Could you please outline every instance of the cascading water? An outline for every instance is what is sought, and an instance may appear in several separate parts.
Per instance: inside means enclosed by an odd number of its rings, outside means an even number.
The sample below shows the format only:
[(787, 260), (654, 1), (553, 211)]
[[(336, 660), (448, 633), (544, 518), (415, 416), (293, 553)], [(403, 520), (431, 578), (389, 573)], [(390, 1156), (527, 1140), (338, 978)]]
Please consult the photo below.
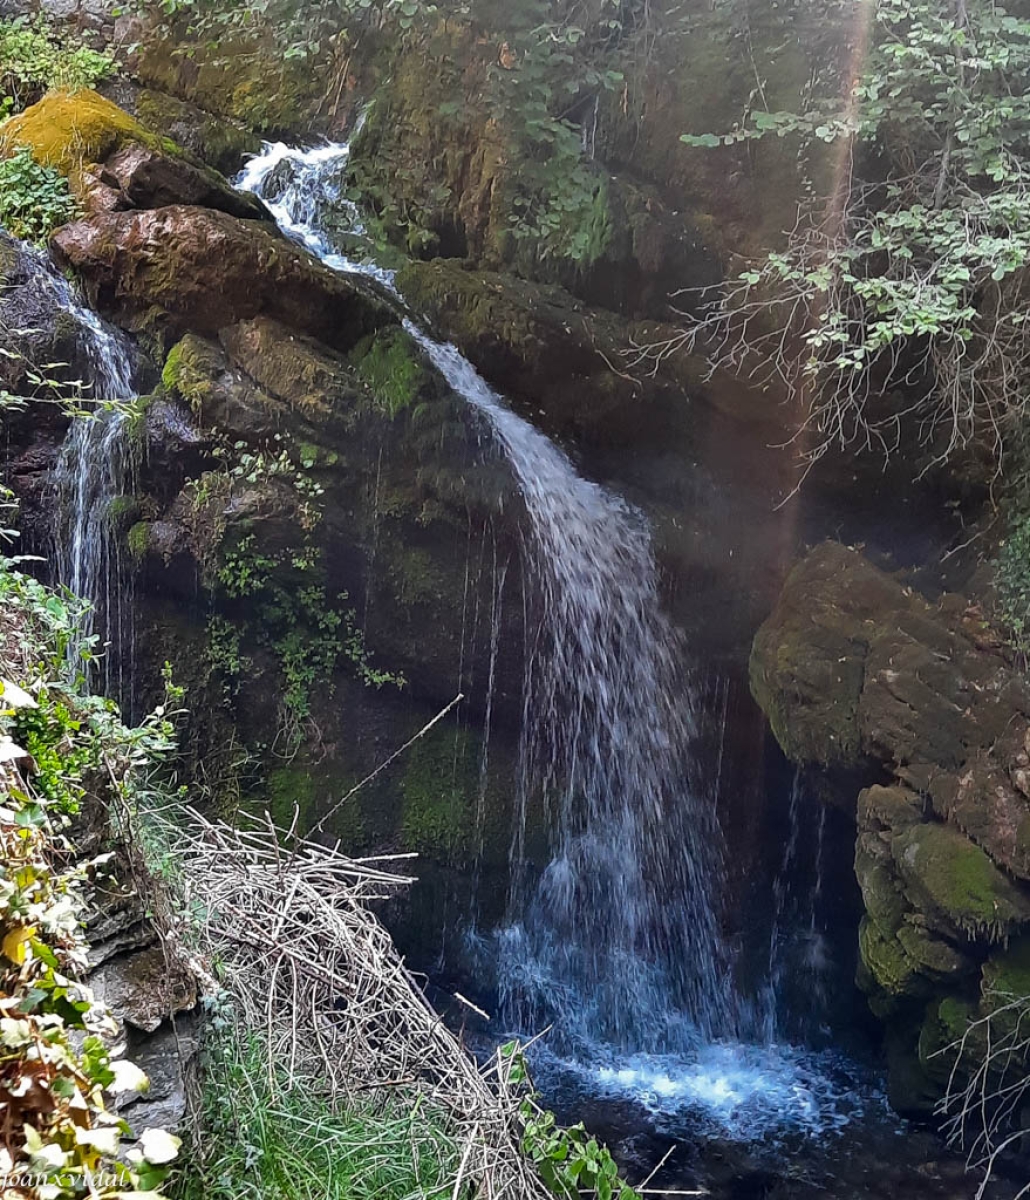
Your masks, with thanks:
[[(112, 503), (132, 490), (134, 466), (124, 411), (100, 408), (93, 414), (72, 419), (55, 474), (57, 494), (56, 569), (60, 582), (91, 603), (78, 629), (81, 642), (97, 634), (107, 649), (102, 659), (104, 692), (131, 706), (133, 622), (132, 580), (117, 538), (112, 535)], [(40, 257), (39, 281), (52, 292), (55, 301), (79, 325), (81, 342), (89, 368), (82, 399), (91, 403), (134, 399), (135, 352), (129, 339), (82, 305), (68, 282), (46, 258)]]
[[(770, 933), (767, 980), (762, 999), (762, 1031), (767, 1041), (772, 1042), (786, 1033), (794, 1032), (782, 1009), (790, 1006), (797, 1015), (794, 1025), (807, 1021), (817, 1026), (822, 1020), (826, 997), (827, 951), (819, 924), (822, 887), (823, 846), (826, 814), (825, 806), (806, 797), (801, 772), (797, 771), (791, 786), (788, 815), (789, 829), (782, 862), (773, 885), (773, 916)], [(812, 817), (811, 809), (816, 809), (814, 843), (808, 851), (804, 834), (806, 820)], [(805, 1003), (785, 1006), (784, 999), (792, 992), (804, 997)], [(802, 856), (811, 853), (811, 867), (807, 874), (803, 869)]]
[[(537, 429), (511, 411), (454, 346), (438, 342), (409, 318), (404, 326), (444, 378), (485, 420), (518, 480), (527, 510), (524, 562), (528, 595), (526, 673), (509, 915), (497, 952), (503, 1015), (509, 1027), (530, 1034), (553, 1022), (550, 1044), (562, 1071), (574, 1073), (598, 1090), (632, 1096), (651, 1108), (706, 1113), (732, 1136), (751, 1137), (779, 1127), (827, 1130), (845, 1121), (841, 1111), (860, 1107), (811, 1061), (791, 1048), (737, 1043), (729, 958), (721, 943), (716, 911), (721, 878), (721, 843), (712, 801), (692, 771), (693, 707), (680, 640), (662, 612), (649, 530), (643, 516), (615, 494), (579, 475), (566, 455)], [(372, 277), (402, 303), (390, 271), (349, 259), (338, 235), (343, 177), (350, 150), (346, 144), (300, 149), (268, 144), (235, 181), (264, 199), (284, 232), (335, 270)], [(550, 829), (551, 860), (539, 874), (526, 861), (526, 829), (540, 812)]]

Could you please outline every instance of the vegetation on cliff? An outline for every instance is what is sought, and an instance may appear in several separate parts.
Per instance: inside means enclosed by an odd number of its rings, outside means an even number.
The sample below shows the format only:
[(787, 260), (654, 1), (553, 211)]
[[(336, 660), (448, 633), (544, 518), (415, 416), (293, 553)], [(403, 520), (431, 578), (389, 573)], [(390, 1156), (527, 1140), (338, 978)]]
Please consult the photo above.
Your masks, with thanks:
[(106, 829), (132, 811), (171, 744), (168, 718), (162, 711), (135, 730), (123, 726), (112, 703), (82, 693), (82, 670), (97, 646), (80, 638), (81, 603), (66, 593), (51, 592), (0, 556), (0, 995), (0, 1103), (6, 1116), (0, 1143), (0, 1171), (6, 1195), (62, 1198), (154, 1195), (176, 1154), (177, 1141), (160, 1129), (133, 1129), (116, 1110), (118, 1095), (149, 1086), (143, 1071), (119, 1055), (113, 1038), (117, 1028), (85, 983), (87, 963), (83, 924), (96, 892), (116, 885), (109, 848), (82, 858), (75, 845), (107, 841)]
[(954, 10), (918, 0), (882, 0), (846, 9), (854, 23), (852, 68), (836, 78), (837, 89), (799, 112), (771, 111), (758, 105), (728, 133), (689, 136), (693, 145), (731, 145), (777, 135), (828, 147), (824, 191), (803, 205), (786, 249), (760, 258), (713, 296), (676, 345), (709, 347), (715, 366), (730, 366), (776, 382), (807, 406), (807, 453), (816, 459), (831, 448), (876, 448), (890, 455), (910, 425), (938, 462), (973, 444), (999, 457), (1023, 418), (1028, 352), (1025, 274), (1030, 258), (1027, 187), (1030, 51), (1030, 22), (985, 0), (959, 4)]

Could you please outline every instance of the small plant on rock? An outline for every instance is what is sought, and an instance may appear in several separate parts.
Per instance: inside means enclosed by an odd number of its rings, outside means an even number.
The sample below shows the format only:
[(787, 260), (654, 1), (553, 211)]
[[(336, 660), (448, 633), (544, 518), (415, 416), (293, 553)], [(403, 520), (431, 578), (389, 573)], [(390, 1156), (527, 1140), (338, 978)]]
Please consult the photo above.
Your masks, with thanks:
[(0, 222), (16, 238), (38, 244), (45, 243), (54, 229), (72, 220), (77, 214), (77, 206), (64, 176), (54, 168), (37, 163), (28, 148), (20, 148), (9, 157), (0, 161)]

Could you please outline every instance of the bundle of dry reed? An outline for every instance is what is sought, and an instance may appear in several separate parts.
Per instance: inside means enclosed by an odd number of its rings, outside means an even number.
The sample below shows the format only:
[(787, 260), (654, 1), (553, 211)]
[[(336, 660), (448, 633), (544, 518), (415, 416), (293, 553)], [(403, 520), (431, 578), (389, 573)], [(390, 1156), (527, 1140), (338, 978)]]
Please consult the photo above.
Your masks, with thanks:
[(249, 1033), (259, 1032), (267, 1041), (267, 1062), (284, 1065), (288, 1079), (317, 1080), (335, 1100), (364, 1103), (381, 1088), (394, 1099), (423, 1097), (447, 1117), (463, 1151), (452, 1195), (530, 1200), (551, 1195), (522, 1151), (521, 1093), (511, 1077), (514, 1058), (498, 1051), (484, 1068), (468, 1053), (429, 1004), (368, 903), (391, 896), (413, 880), (393, 870), (408, 856), (351, 860), (339, 851), (276, 828), (269, 817), (246, 828), (231, 827), (190, 809), (177, 817), (174, 834), (197, 952), (202, 960), (219, 963), (219, 982), (232, 998), (234, 1010)]

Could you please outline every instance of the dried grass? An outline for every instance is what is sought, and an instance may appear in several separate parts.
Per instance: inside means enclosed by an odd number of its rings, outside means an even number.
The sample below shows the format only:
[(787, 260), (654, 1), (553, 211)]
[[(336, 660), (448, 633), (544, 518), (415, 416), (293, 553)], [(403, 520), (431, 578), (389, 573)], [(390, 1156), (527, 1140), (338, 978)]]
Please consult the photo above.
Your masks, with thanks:
[(259, 1033), (266, 1045), (266, 1061), (299, 1083), (318, 1078), (333, 1101), (363, 1103), (383, 1088), (396, 1100), (427, 1101), (447, 1115), (462, 1152), (452, 1194), (524, 1200), (551, 1195), (522, 1151), (521, 1096), (511, 1077), (512, 1059), (498, 1052), (482, 1069), (432, 1009), (368, 904), (392, 895), (413, 880), (393, 869), (404, 856), (356, 860), (266, 822), (239, 829), (211, 820), (192, 809), (176, 818), (173, 834), (186, 900), (194, 916), (191, 940), (202, 961), (219, 963), (219, 984), (231, 995), (235, 1012), (248, 1033)]

